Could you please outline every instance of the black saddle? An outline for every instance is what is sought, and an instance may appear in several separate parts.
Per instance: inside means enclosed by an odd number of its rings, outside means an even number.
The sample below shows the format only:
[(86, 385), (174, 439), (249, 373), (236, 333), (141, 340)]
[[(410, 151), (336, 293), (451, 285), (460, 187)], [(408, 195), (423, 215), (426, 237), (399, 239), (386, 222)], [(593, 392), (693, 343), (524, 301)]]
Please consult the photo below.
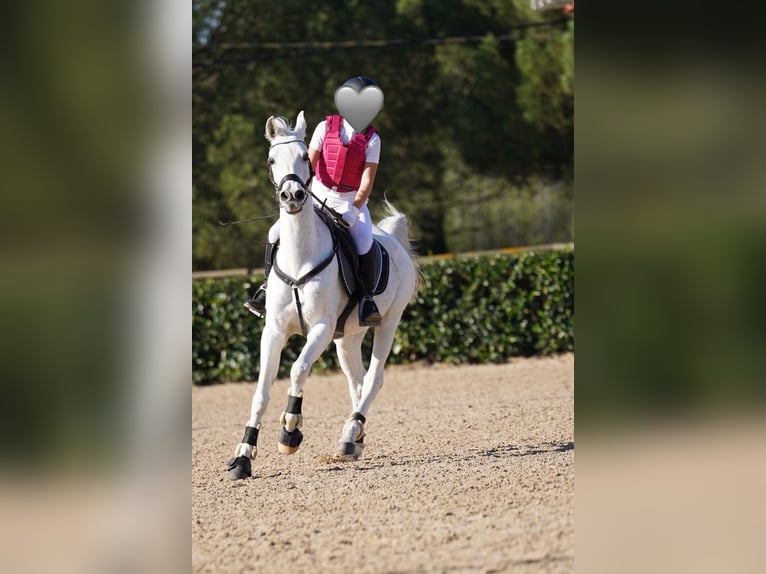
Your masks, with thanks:
[[(339, 317), (334, 334), (334, 339), (343, 336), (345, 322), (353, 309), (357, 306), (362, 296), (361, 284), (362, 280), (359, 268), (359, 258), (352, 238), (347, 229), (337, 224), (334, 218), (319, 207), (315, 207), (315, 211), (327, 226), (333, 235), (338, 248), (336, 252), (341, 282), (349, 298), (348, 303)], [(383, 292), (387, 288), (389, 280), (390, 264), (389, 254), (383, 245), (373, 238), (373, 251), (375, 255), (376, 267), (376, 282), (372, 294), (377, 295)]]

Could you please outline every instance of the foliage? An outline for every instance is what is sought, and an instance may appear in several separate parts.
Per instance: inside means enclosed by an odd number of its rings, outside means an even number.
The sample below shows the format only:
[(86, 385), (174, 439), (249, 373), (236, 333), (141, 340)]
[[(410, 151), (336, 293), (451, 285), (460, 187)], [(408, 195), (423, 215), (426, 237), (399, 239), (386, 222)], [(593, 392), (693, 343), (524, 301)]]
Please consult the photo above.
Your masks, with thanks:
[[(545, 162), (560, 176), (572, 167), (570, 161), (555, 166), (556, 158), (571, 158), (573, 153), (574, 115), (574, 21), (570, 20), (565, 33), (557, 35), (533, 33), (518, 42), (516, 52), (516, 62), (521, 78), (516, 95), (518, 105), (526, 122), (534, 127), (535, 146)], [(567, 137), (555, 137), (564, 133)]]
[[(330, 3), (310, 3), (303, 0), (276, 2), (261, 0), (193, 1), (193, 212), (194, 270), (260, 266), (261, 244), (271, 222), (264, 221), (223, 228), (217, 220), (241, 219), (273, 213), (276, 205), (265, 167), (267, 145), (262, 128), (270, 114), (293, 118), (304, 109), (311, 133), (315, 125), (334, 110), (334, 90), (348, 77), (362, 73), (375, 79), (385, 93), (385, 107), (374, 121), (383, 141), (381, 163), (371, 201), (372, 212), (384, 194), (411, 220), (423, 254), (453, 250), (452, 235), (460, 235), (459, 249), (492, 248), (537, 243), (538, 230), (528, 222), (544, 215), (545, 206), (524, 197), (536, 197), (542, 185), (556, 196), (552, 203), (570, 206), (573, 171), (573, 22), (512, 32), (517, 40), (508, 39), (514, 26), (562, 16), (530, 12), (527, 0), (457, 0), (439, 3), (432, 0), (337, 1)], [(494, 195), (489, 210), (504, 217), (482, 221), (485, 237), (464, 230), (477, 223), (452, 217), (460, 204), (483, 204), (488, 190)], [(407, 42), (378, 47), (284, 48), (287, 42), (335, 42), (407, 39)], [(571, 241), (571, 216), (548, 218), (549, 237)], [(430, 43), (411, 40), (472, 35), (481, 41)], [(510, 239), (504, 229), (515, 230)]]
[[(574, 254), (572, 250), (558, 250), (428, 261), (421, 264), (426, 286), (415, 298), (406, 310), (396, 336), (389, 364), (426, 360), (430, 362), (463, 363), (501, 362), (515, 356), (543, 355), (574, 350)], [(195, 384), (257, 379), (259, 342), (264, 322), (250, 314), (242, 305), (254, 285), (241, 278), (227, 278), (193, 281), (193, 380)], [(280, 376), (286, 376), (303, 343), (303, 337), (293, 336), (282, 354)], [(331, 345), (314, 367), (319, 371), (339, 368)], [(369, 335), (365, 340), (365, 354), (369, 354), (371, 339)]]
[[(467, 251), (494, 249), (498, 246), (535, 245), (570, 241), (573, 236), (573, 185), (564, 181), (551, 184), (538, 177), (531, 177), (525, 186), (517, 186), (502, 177), (473, 172), (457, 154), (450, 154), (450, 166), (444, 174), (443, 191), (456, 198), (445, 208), (443, 224), (446, 237), (447, 252), (457, 253)], [(469, 197), (461, 197), (461, 190), (468, 188), (474, 191)]]

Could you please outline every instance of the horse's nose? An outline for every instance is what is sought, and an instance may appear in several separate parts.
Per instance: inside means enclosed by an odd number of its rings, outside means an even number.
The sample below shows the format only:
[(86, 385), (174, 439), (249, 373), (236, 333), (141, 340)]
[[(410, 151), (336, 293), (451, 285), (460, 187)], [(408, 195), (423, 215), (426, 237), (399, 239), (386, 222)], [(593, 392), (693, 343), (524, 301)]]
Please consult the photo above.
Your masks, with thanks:
[(281, 201), (285, 202), (292, 201), (302, 202), (306, 197), (306, 192), (302, 189), (298, 189), (296, 190), (285, 190), (281, 191), (279, 196)]

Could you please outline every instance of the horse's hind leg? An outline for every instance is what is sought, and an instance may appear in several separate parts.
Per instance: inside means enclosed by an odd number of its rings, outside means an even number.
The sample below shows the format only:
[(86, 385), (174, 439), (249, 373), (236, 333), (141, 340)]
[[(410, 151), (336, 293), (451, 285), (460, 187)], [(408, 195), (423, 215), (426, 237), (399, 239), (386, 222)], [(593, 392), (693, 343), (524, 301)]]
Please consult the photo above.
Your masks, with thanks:
[(400, 314), (396, 316), (386, 316), (381, 326), (376, 328), (373, 342), (373, 346), (369, 369), (364, 376), (360, 400), (354, 407), (354, 411), (345, 424), (335, 454), (339, 460), (356, 460), (361, 454), (364, 447), (364, 425), (366, 421), (366, 416), (383, 382), (383, 371), (393, 343), (394, 337), (400, 318)]
[(356, 411), (361, 399), (364, 371), (364, 367), (361, 349), (366, 330), (360, 333), (348, 336), (335, 341), (336, 350), (340, 366), (347, 379), (348, 383), (352, 406), (352, 412)]
[(278, 451), (283, 454), (292, 454), (297, 451), (303, 439), (300, 429), (302, 422), (302, 389), (307, 379), (313, 364), (332, 340), (333, 330), (329, 323), (318, 323), (308, 333), (305, 345), (291, 369), (291, 383), (286, 410), (282, 414), (281, 421), (283, 426), (280, 432), (278, 443)]

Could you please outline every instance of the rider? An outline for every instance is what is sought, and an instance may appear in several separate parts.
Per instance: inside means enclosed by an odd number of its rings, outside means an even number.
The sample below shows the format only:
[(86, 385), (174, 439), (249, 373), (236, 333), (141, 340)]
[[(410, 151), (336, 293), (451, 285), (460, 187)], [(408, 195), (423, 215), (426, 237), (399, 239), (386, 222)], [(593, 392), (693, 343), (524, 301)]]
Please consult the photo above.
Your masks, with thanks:
[[(309, 145), (309, 158), (316, 175), (312, 181), (312, 193), (319, 202), (326, 201), (327, 205), (340, 213), (347, 224), (359, 257), (363, 294), (360, 304), (359, 321), (361, 326), (379, 326), (382, 318), (372, 296), (376, 271), (375, 258), (373, 250), (372, 225), (367, 201), (372, 191), (380, 157), (381, 139), (371, 124), (359, 133), (340, 115), (331, 115), (317, 125)], [(278, 221), (270, 230), (265, 252), (265, 281), (253, 297), (244, 304), (249, 310), (260, 317), (265, 315), (266, 286), (275, 247), (279, 237)], [(378, 85), (372, 80), (362, 75), (347, 80), (342, 87), (349, 86), (360, 92), (364, 87)]]

